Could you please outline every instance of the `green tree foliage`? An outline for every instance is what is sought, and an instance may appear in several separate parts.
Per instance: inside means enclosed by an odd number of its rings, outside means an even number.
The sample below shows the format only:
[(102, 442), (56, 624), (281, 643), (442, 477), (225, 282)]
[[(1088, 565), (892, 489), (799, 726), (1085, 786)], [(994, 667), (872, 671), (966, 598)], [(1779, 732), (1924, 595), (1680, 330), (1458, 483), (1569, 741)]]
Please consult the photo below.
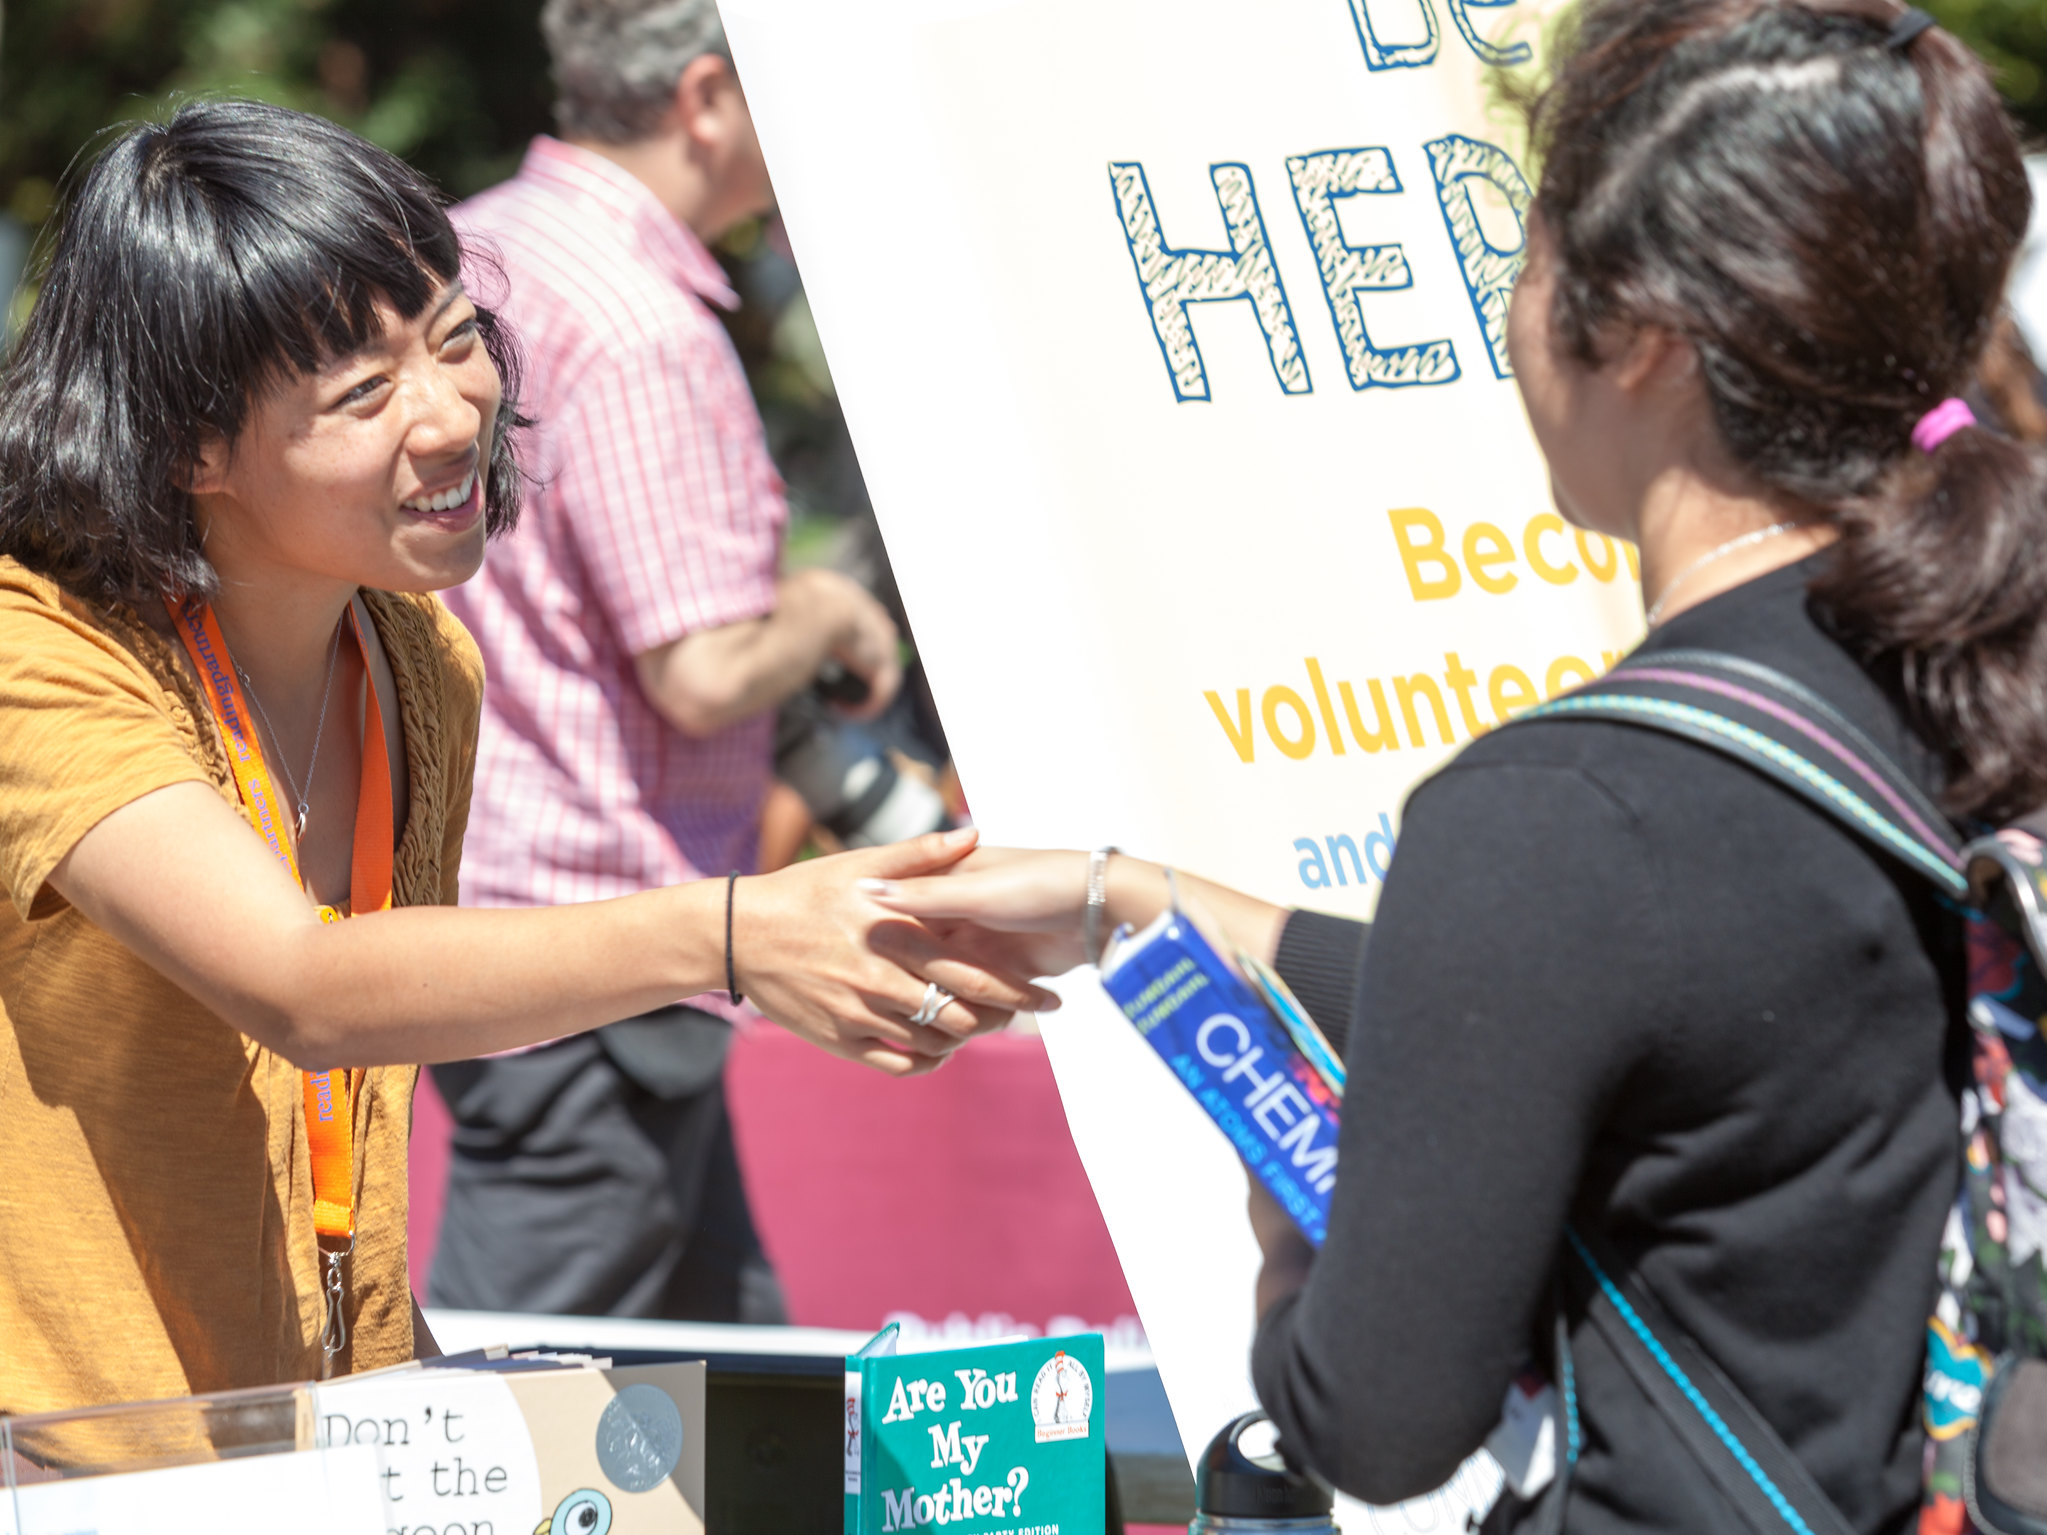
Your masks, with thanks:
[[(328, 114), (417, 163), (457, 197), (508, 175), (526, 139), (549, 126), (546, 61), (536, 22), (540, 0), (10, 0), (0, 55), (0, 206), (32, 228), (42, 221), (54, 184), (82, 146), (105, 126), (152, 113), (177, 92), (233, 90)], [(1989, 59), (2009, 100), (2039, 141), (2047, 144), (2047, 0), (1924, 0), (1930, 10)]]
[(1971, 44), (1992, 65), (2005, 96), (2030, 131), (2035, 149), (2047, 143), (2047, 0), (1922, 0), (1922, 6)]
[(457, 197), (508, 175), (528, 137), (549, 127), (547, 60), (536, 23), (540, 0), (10, 0), (0, 52), (0, 205), (32, 229), (45, 217), (54, 185), (82, 147), (108, 125), (152, 115), (178, 93), (232, 91), (328, 115), (416, 163)]

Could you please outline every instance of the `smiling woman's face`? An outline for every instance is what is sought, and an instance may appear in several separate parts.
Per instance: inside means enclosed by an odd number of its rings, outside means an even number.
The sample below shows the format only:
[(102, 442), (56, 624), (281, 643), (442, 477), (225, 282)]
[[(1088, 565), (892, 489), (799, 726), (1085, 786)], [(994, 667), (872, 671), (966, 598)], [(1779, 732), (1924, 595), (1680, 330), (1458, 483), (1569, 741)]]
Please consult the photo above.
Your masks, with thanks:
[(476, 311), (458, 284), (449, 284), (411, 321), (380, 303), (381, 331), (362, 350), (275, 386), (255, 401), (234, 448), (208, 446), (191, 485), (207, 554), (226, 583), (291, 572), (389, 591), (425, 592), (460, 584), (477, 570), (484, 554), (484, 489), (503, 388), (479, 333)]

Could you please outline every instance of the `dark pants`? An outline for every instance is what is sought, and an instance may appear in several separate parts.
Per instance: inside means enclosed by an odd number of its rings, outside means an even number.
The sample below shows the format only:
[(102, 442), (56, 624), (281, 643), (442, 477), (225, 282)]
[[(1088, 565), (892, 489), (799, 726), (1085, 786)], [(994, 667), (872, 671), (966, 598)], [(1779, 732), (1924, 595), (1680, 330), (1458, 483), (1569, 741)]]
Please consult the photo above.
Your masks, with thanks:
[(782, 1295), (755, 1232), (734, 1146), (721, 1077), (731, 1029), (724, 1021), (692, 1008), (672, 1007), (519, 1055), (434, 1066), (433, 1075), (455, 1121), (445, 1212), (428, 1286), (428, 1304), (465, 1309), (761, 1323), (786, 1321)]

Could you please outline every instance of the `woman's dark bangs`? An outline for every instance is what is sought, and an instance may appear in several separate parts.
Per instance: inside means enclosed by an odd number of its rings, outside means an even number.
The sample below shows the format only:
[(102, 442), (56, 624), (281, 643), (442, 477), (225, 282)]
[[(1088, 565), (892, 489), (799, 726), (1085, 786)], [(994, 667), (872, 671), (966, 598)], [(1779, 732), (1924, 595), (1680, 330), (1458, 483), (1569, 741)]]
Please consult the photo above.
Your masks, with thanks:
[(381, 334), (377, 306), (386, 303), (407, 321), (417, 318), (460, 270), (459, 247), (434, 191), (404, 164), (337, 130), (298, 137), (329, 138), (330, 155), (278, 154), (258, 195), (215, 203), (220, 247), (232, 260), (204, 263), (206, 273), (231, 291), (195, 297), (206, 311), (235, 318), (222, 338), (221, 372), (246, 396), (289, 376), (304, 375), (363, 349)]
[[(36, 303), (0, 381), (0, 550), (80, 591), (138, 601), (158, 593), (207, 593), (215, 578), (194, 530), (185, 477), (208, 437), (236, 441), (259, 394), (360, 351), (380, 335), (380, 304), (413, 321), (461, 272), (461, 249), (433, 185), (395, 156), (318, 117), (252, 101), (191, 100), (162, 122), (125, 127), (68, 180)], [(486, 524), (495, 532), (510, 524), (520, 497), (515, 445), (518, 352), (490, 316), (480, 314), (484, 341), (506, 387), (507, 406), (492, 453)]]

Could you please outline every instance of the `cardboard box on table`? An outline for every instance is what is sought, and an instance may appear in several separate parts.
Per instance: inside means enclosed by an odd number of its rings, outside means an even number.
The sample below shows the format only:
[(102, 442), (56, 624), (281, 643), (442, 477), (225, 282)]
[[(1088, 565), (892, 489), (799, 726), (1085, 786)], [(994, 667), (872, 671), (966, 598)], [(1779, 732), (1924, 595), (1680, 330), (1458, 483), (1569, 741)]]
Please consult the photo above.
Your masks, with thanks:
[(409, 1367), (331, 1382), (0, 1420), (0, 1535), (174, 1535), (187, 1529), (216, 1535), (290, 1528), (345, 1535), (703, 1535), (706, 1368), (699, 1361), (620, 1370), (500, 1359), (478, 1369)]

